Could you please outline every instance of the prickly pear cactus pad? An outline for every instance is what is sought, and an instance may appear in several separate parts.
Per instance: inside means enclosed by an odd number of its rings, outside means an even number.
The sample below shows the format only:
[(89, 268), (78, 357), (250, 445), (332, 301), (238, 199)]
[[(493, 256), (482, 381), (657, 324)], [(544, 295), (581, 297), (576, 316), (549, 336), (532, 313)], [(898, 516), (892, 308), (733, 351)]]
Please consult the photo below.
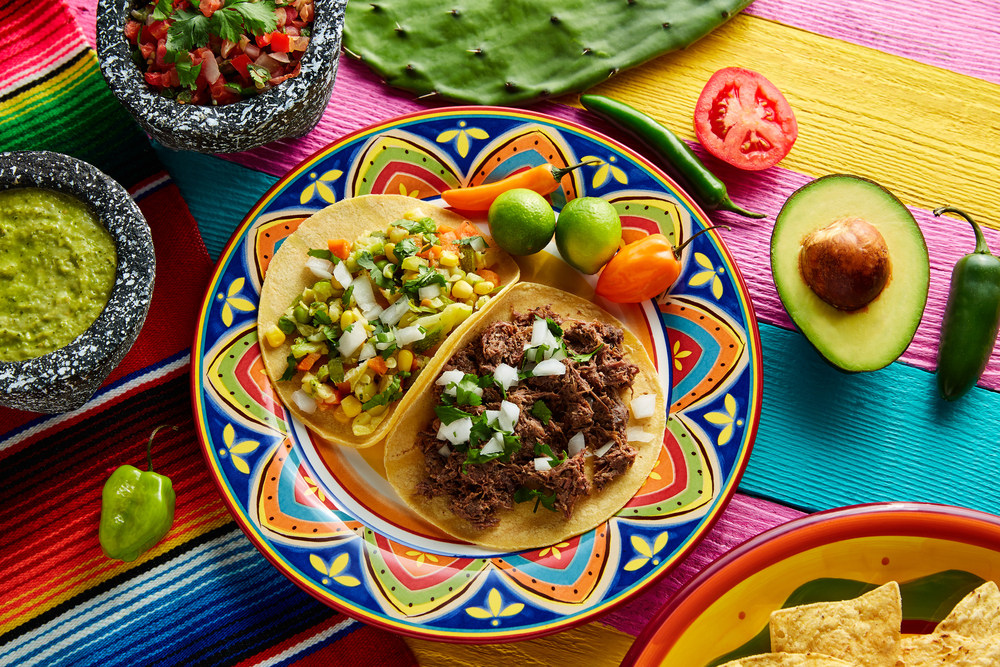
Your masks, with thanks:
[(347, 9), (343, 43), (348, 54), (363, 61), (392, 86), (423, 95), (437, 95), (456, 101), (495, 105), (524, 104), (547, 97), (584, 90), (625, 69), (664, 53), (689, 46), (750, 4), (748, 0), (350, 0)]

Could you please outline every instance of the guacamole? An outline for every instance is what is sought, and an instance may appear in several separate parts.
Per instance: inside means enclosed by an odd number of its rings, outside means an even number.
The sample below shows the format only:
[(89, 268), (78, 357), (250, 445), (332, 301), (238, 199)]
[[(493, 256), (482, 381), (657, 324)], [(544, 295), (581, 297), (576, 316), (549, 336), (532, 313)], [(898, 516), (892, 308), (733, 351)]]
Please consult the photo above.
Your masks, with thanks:
[(114, 239), (84, 202), (63, 194), (35, 188), (0, 190), (0, 361), (21, 361), (49, 353), (66, 345), (87, 329), (98, 317), (109, 300), (115, 280), (117, 261)]

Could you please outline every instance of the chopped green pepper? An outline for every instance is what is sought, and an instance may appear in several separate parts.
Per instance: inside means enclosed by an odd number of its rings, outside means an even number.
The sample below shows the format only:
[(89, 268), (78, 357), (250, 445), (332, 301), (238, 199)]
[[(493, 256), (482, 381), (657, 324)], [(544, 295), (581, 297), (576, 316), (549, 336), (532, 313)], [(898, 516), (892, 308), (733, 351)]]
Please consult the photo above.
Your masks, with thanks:
[(176, 496), (169, 478), (153, 472), (151, 449), (154, 436), (164, 428), (173, 428), (176, 432), (177, 426), (162, 425), (156, 428), (151, 435), (147, 447), (148, 471), (141, 471), (132, 465), (123, 465), (115, 470), (104, 485), (99, 533), (99, 542), (104, 553), (110, 558), (131, 562), (151, 548), (164, 537), (171, 528), (174, 518)]

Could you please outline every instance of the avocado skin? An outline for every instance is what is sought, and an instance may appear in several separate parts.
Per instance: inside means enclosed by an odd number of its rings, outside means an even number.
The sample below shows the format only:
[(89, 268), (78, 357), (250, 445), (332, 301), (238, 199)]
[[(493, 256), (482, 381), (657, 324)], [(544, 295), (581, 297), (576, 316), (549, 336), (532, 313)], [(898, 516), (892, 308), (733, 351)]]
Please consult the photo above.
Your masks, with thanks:
[[(926, 303), (930, 271), (926, 243), (916, 221), (899, 199), (884, 187), (868, 178), (846, 174), (831, 174), (812, 181), (792, 193), (777, 216), (771, 240), (772, 277), (779, 297), (797, 329), (824, 360), (839, 371), (849, 374), (879, 370), (896, 360), (912, 342)], [(909, 271), (909, 281), (901, 279), (893, 290), (888, 290), (896, 277), (891, 278), (884, 292), (870, 305), (852, 313), (850, 317), (871, 318), (870, 308), (884, 298), (887, 303), (896, 298), (897, 304), (875, 306), (885, 321), (886, 310), (892, 315), (894, 337), (891, 342), (876, 341), (886, 349), (878, 354), (878, 358), (855, 364), (843, 358), (839, 339), (824, 339), (811, 332), (810, 319), (828, 319), (836, 309), (822, 302), (806, 285), (798, 268), (797, 253), (806, 234), (829, 224), (840, 216), (833, 213), (824, 218), (827, 209), (837, 210), (844, 191), (860, 197), (864, 205), (858, 210), (840, 215), (854, 214), (866, 220), (866, 211), (884, 209), (892, 213), (894, 223), (902, 222), (907, 234), (894, 237), (897, 245), (902, 238), (903, 246), (892, 249), (891, 258), (895, 272), (897, 265)], [(794, 245), (796, 255), (794, 271), (788, 269), (791, 260), (787, 257), (789, 245)], [(818, 221), (812, 225), (801, 225), (796, 216), (806, 221), (811, 217)], [(852, 327), (846, 326), (843, 339), (850, 335)], [(803, 293), (803, 289), (813, 296), (797, 300)], [(801, 233), (797, 243), (791, 234)], [(810, 303), (812, 297), (823, 306)], [(876, 224), (880, 231), (886, 233), (880, 224)], [(898, 325), (899, 320), (907, 326)]]

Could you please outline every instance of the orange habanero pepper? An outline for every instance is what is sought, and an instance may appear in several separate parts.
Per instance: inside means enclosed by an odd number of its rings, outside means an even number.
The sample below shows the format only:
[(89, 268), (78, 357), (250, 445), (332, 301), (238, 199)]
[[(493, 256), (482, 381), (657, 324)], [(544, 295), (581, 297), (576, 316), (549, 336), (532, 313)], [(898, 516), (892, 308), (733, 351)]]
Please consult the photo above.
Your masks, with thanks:
[(681, 270), (680, 251), (697, 236), (709, 230), (719, 227), (729, 230), (729, 227), (716, 226), (701, 230), (675, 248), (663, 234), (652, 234), (622, 247), (603, 269), (596, 287), (596, 293), (607, 300), (618, 303), (637, 303), (651, 299), (668, 289), (676, 280)]

